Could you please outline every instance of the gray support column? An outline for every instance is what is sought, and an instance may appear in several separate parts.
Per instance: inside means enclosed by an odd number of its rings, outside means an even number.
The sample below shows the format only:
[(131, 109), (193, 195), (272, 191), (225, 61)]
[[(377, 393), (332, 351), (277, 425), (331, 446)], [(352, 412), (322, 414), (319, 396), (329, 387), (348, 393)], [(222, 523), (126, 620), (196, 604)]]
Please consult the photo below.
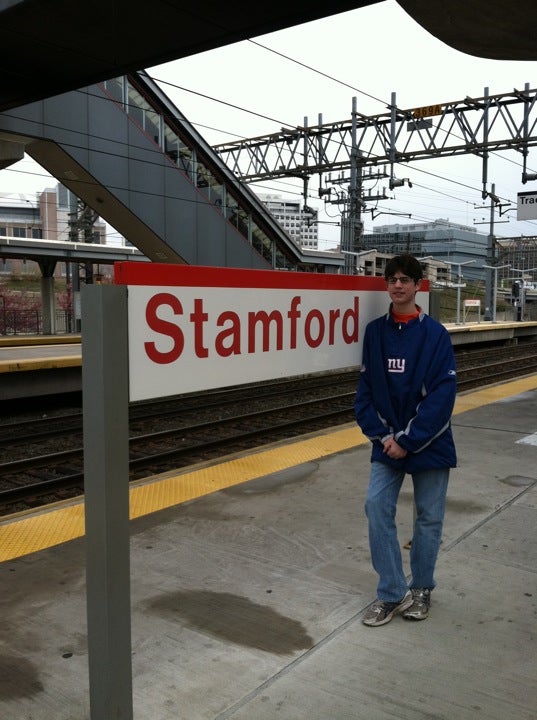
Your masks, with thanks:
[(83, 365), (82, 372), (84, 437), (84, 462), (88, 647), (91, 720), (133, 720), (132, 700), (129, 517), (128, 456), (128, 368), (127, 287), (89, 285), (82, 288)]
[(56, 333), (56, 316), (54, 271), (56, 266), (56, 260), (52, 259), (47, 259), (39, 261), (41, 273), (41, 295), (43, 323), (42, 332), (46, 335), (52, 335)]

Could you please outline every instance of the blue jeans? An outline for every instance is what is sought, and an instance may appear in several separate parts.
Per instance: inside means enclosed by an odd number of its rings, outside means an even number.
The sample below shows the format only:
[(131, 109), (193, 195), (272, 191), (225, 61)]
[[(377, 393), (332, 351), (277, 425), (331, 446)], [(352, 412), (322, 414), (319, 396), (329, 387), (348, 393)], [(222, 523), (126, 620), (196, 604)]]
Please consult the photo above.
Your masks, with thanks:
[[(403, 571), (402, 559), (396, 524), (396, 506), (405, 473), (379, 462), (372, 462), (365, 508), (369, 526), (369, 541), (373, 567), (379, 576), (377, 592), (379, 600), (395, 602), (404, 596), (409, 586)], [(434, 571), (441, 540), (449, 472), (449, 468), (427, 470), (412, 475), (416, 513), (410, 552), (411, 577), (410, 588), (435, 588)]]

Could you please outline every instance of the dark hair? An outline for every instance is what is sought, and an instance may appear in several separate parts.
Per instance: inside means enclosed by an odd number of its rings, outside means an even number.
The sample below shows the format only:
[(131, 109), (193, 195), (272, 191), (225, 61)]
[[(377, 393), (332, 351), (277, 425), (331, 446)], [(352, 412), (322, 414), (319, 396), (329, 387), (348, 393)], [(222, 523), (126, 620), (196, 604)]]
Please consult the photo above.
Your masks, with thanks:
[(392, 258), (387, 262), (384, 273), (384, 276), (386, 280), (394, 275), (398, 271), (403, 273), (416, 282), (423, 278), (423, 270), (418, 260), (413, 256), (409, 254), (401, 254)]

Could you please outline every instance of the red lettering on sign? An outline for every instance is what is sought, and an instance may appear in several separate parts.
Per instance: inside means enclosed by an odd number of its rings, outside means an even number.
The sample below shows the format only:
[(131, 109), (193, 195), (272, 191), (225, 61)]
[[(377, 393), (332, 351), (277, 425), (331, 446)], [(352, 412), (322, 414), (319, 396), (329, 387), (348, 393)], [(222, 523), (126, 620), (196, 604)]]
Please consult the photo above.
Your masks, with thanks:
[[(212, 352), (221, 357), (227, 357), (245, 352), (253, 355), (257, 350), (257, 341), (260, 334), (262, 352), (280, 351), (284, 349), (297, 350), (300, 338), (311, 348), (317, 348), (324, 343), (332, 346), (339, 342), (349, 344), (358, 343), (359, 317), (359, 296), (354, 296), (353, 305), (342, 312), (341, 307), (324, 310), (311, 308), (302, 321), (301, 296), (297, 295), (291, 299), (288, 310), (285, 314), (278, 310), (259, 310), (247, 312), (246, 327), (242, 326), (241, 316), (233, 310), (224, 310), (213, 319), (204, 308), (204, 298), (192, 299), (192, 312), (187, 316), (191, 327), (186, 336), (192, 338), (191, 352), (198, 358), (208, 358)], [(171, 293), (158, 293), (148, 300), (145, 316), (148, 327), (155, 333), (169, 337), (174, 346), (166, 352), (158, 349), (155, 342), (143, 342), (148, 359), (160, 364), (172, 363), (180, 357), (185, 349), (185, 335), (179, 324), (159, 317), (159, 307), (166, 306), (177, 316), (184, 316), (183, 307), (179, 299)], [(221, 328), (214, 336), (214, 343), (209, 343), (208, 338), (213, 336), (209, 329), (214, 321), (213, 328)]]
[[(220, 314), (216, 325), (220, 327), (229, 321), (230, 327), (218, 333), (215, 340), (215, 349), (218, 355), (225, 357), (232, 355), (241, 355), (240, 345), (241, 341), (241, 324), (239, 315), (235, 312), (231, 311), (227, 311)], [(226, 343), (228, 338), (231, 342), (228, 346)]]
[(181, 315), (183, 312), (182, 306), (177, 297), (169, 293), (159, 293), (151, 298), (148, 303), (146, 309), (146, 321), (149, 327), (157, 333), (164, 335), (168, 335), (174, 342), (173, 348), (167, 352), (162, 352), (157, 349), (155, 343), (151, 342), (145, 342), (144, 345), (147, 355), (154, 363), (165, 364), (173, 362), (181, 355), (184, 347), (184, 337), (182, 331), (176, 324), (162, 319), (158, 317), (157, 312), (158, 308), (162, 305), (168, 305), (176, 315)]
[(289, 345), (290, 349), (296, 349), (297, 345), (297, 322), (301, 315), (301, 312), (298, 310), (301, 300), (300, 296), (294, 296), (291, 302), (291, 308), (287, 314), (287, 316), (291, 322), (289, 340)]
[(270, 348), (270, 324), (275, 322), (276, 328), (277, 344), (275, 349), (281, 350), (283, 346), (283, 318), (281, 313), (275, 310), (269, 313), (263, 310), (261, 311), (248, 313), (248, 353), (255, 353), (256, 349), (256, 325), (261, 322), (263, 337), (262, 352), (268, 352)]
[(208, 314), (203, 311), (203, 299), (194, 299), (194, 312), (190, 314), (190, 319), (194, 326), (194, 341), (195, 353), (197, 357), (202, 358), (208, 357), (208, 351), (203, 342), (203, 325), (208, 319)]
[(329, 345), (333, 345), (335, 341), (335, 333), (336, 321), (340, 315), (340, 309), (335, 309), (330, 311), (329, 316), (330, 321), (329, 328)]
[(354, 296), (354, 309), (348, 309), (343, 313), (342, 328), (342, 332), (345, 343), (350, 344), (354, 342), (358, 342), (359, 328), (359, 296)]
[[(306, 342), (309, 346), (314, 348), (319, 346), (323, 342), (325, 327), (324, 318), (320, 310), (311, 310), (306, 317), (305, 324), (305, 330), (304, 328)], [(312, 321), (317, 320), (317, 335), (315, 338), (312, 333)]]

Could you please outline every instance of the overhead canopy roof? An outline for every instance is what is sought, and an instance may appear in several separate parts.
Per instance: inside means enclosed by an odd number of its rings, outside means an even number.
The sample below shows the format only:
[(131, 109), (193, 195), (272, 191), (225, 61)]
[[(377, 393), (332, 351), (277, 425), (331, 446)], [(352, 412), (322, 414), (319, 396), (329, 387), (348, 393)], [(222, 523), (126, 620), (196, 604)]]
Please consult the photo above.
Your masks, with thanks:
[(133, 71), (143, 69), (246, 39), (372, 4), (379, 0), (337, 0), (331, 3), (314, 3), (309, 0), (275, 0), (255, 6), (245, 0), (226, 2), (218, 0), (93, 0), (84, 3), (65, 0), (0, 0), (0, 45), (2, 52), (0, 75), (0, 111), (35, 100), (42, 99)]
[[(337, 0), (324, 4), (303, 0), (275, 0), (256, 7), (244, 0), (228, 3), (217, 0), (95, 0), (83, 3), (65, 0), (0, 0), (0, 46), (2, 50), (0, 73), (0, 111), (65, 92), (113, 77), (300, 24), (377, 3), (382, 0)], [(407, 0), (397, 1), (423, 27), (448, 45), (467, 54), (496, 59), (537, 60), (537, 46), (534, 39), (537, 24), (537, 3), (533, 0), (518, 0), (514, 4), (501, 0)]]
[(502, 0), (435, 0), (397, 0), (398, 4), (417, 22), (426, 30), (451, 47), (464, 53), (485, 58), (501, 60), (537, 60), (536, 26), (537, 20), (537, 0), (517, 0), (513, 3)]

